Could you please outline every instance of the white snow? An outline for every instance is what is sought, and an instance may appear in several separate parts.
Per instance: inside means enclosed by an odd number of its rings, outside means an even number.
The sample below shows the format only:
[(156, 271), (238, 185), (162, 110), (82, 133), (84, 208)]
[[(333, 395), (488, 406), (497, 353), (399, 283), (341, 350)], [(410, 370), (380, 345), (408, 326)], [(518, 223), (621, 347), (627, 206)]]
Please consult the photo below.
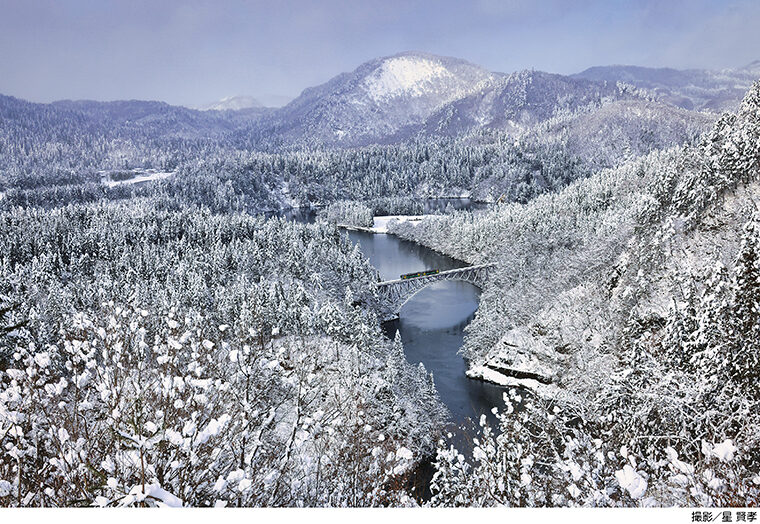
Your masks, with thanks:
[(577, 482), (583, 478), (584, 473), (582, 468), (576, 463), (571, 461), (568, 465), (568, 470), (572, 477), (574, 482)]
[(365, 85), (370, 97), (375, 102), (388, 98), (401, 95), (422, 96), (426, 91), (426, 84), (432, 80), (455, 77), (449, 70), (434, 61), (418, 57), (396, 57), (384, 61), (382, 65), (365, 79)]
[(712, 455), (719, 459), (720, 461), (725, 462), (729, 462), (734, 459), (734, 454), (738, 448), (734, 446), (731, 439), (727, 439), (721, 443), (714, 446), (712, 450)]
[(686, 475), (693, 475), (694, 471), (694, 466), (678, 460), (678, 456), (676, 451), (671, 447), (667, 447), (665, 451), (674, 469), (679, 472)]
[(413, 459), (413, 453), (408, 448), (404, 447), (400, 447), (396, 452), (396, 456), (398, 459), (410, 461)]
[(616, 471), (615, 475), (620, 486), (627, 490), (630, 495), (633, 499), (640, 499), (645, 494), (647, 487), (647, 482), (638, 472), (633, 469), (630, 465), (626, 464), (622, 470)]
[(227, 483), (227, 482), (224, 478), (220, 476), (217, 480), (213, 488), (215, 492), (220, 492), (226, 487)]
[(506, 387), (523, 387), (544, 398), (549, 398), (559, 392), (559, 388), (553, 384), (545, 384), (530, 378), (519, 378), (511, 377), (485, 366), (477, 365), (472, 365), (466, 372), (466, 376), (473, 379), (479, 379)]
[(144, 492), (141, 485), (135, 485), (130, 491), (128, 495), (121, 499), (118, 506), (130, 506), (137, 502), (141, 502), (149, 498), (154, 500), (158, 506), (169, 507), (183, 507), (182, 500), (160, 487), (158, 483), (146, 485)]
[(46, 368), (50, 363), (50, 356), (48, 352), (39, 352), (34, 356), (34, 360), (40, 368)]
[(188, 420), (185, 424), (181, 433), (185, 436), (192, 436), (196, 431), (197, 426), (193, 420)]
[(173, 172), (161, 172), (150, 169), (148, 170), (135, 170), (136, 176), (123, 180), (112, 180), (109, 175), (103, 176), (101, 180), (108, 188), (122, 185), (127, 185), (158, 180), (170, 177), (175, 173)]
[(521, 472), (520, 482), (521, 486), (528, 486), (530, 485), (532, 481), (532, 477), (527, 473), (523, 472), (522, 474)]
[(388, 226), (393, 221), (403, 222), (410, 221), (412, 222), (421, 220), (432, 215), (392, 215), (388, 216), (376, 216), (373, 220), (373, 226), (370, 230), (376, 233), (388, 233)]
[(12, 490), (12, 486), (11, 483), (5, 480), (0, 480), (0, 497), (4, 497), (10, 494)]
[(724, 483), (721, 479), (717, 478), (712, 478), (708, 483), (708, 487), (715, 491), (719, 491), (723, 489)]
[(197, 438), (197, 443), (202, 444), (206, 442), (211, 438), (219, 435), (226, 425), (231, 419), (230, 415), (224, 414), (218, 418), (220, 419), (211, 419), (208, 424), (199, 434)]

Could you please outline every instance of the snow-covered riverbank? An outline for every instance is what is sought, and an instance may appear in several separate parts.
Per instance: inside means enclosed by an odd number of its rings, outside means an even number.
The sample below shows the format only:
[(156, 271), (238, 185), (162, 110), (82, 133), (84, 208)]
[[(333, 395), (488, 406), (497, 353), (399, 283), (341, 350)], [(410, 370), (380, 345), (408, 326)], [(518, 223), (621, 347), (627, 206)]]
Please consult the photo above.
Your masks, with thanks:
[(389, 226), (392, 222), (417, 222), (431, 215), (392, 215), (390, 216), (375, 216), (373, 220), (373, 227), (364, 227), (345, 224), (337, 224), (342, 228), (368, 232), (379, 234), (387, 234)]
[(374, 217), (373, 226), (371, 230), (376, 233), (387, 233), (389, 224), (394, 221), (403, 222), (414, 222), (419, 221), (430, 215), (392, 215), (390, 216), (378, 216)]
[(136, 169), (131, 171), (135, 174), (131, 178), (119, 179), (114, 179), (111, 173), (102, 173), (101, 182), (109, 187), (114, 187), (120, 185), (127, 185), (158, 180), (170, 177), (175, 172), (162, 172), (152, 169), (143, 170), (141, 169)]

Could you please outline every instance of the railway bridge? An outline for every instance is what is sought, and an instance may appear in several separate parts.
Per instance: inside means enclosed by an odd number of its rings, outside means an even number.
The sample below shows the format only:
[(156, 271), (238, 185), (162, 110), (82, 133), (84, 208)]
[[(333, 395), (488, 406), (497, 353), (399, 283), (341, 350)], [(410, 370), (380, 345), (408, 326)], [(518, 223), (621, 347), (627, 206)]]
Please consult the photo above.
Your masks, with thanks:
[(385, 320), (397, 317), (404, 304), (413, 296), (425, 287), (436, 282), (450, 280), (464, 281), (473, 284), (482, 289), (488, 277), (489, 271), (493, 268), (493, 264), (483, 264), (485, 265), (470, 266), (412, 278), (400, 279), (379, 282), (377, 286), (380, 303)]

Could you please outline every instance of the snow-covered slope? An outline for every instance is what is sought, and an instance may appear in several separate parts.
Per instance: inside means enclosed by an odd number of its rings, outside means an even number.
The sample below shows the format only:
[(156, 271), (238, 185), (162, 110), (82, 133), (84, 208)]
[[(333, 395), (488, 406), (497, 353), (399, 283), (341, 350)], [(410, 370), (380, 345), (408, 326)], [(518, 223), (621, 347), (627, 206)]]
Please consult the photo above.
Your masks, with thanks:
[(647, 154), (657, 149), (662, 149), (693, 141), (711, 126), (717, 115), (706, 112), (691, 111), (658, 101), (628, 98), (608, 102), (592, 110), (578, 112), (570, 117), (552, 120), (540, 130), (547, 135), (566, 137), (567, 151), (597, 167), (612, 167), (625, 159)]
[(457, 79), (453, 73), (442, 64), (428, 58), (416, 56), (399, 56), (387, 59), (381, 62), (380, 66), (365, 78), (362, 86), (366, 91), (369, 98), (376, 102), (390, 101), (397, 97), (420, 97), (428, 95), (430, 88), (435, 89), (444, 86), (448, 82), (456, 83)]
[(730, 69), (715, 71), (697, 69), (683, 70), (616, 65), (610, 66), (592, 67), (572, 77), (611, 83), (623, 82), (641, 88), (653, 91), (663, 100), (671, 104), (687, 109), (722, 111), (735, 109), (744, 94), (756, 79), (760, 78), (760, 61), (755, 61), (740, 69)]
[(618, 88), (612, 85), (537, 71), (521, 71), (503, 77), (448, 105), (438, 111), (426, 121), (424, 128), (425, 134), (443, 134), (453, 136), (479, 128), (499, 129), (522, 128), (541, 122), (556, 115), (558, 111), (567, 110), (572, 111), (589, 104), (600, 104), (604, 99), (612, 100), (622, 96)]
[(202, 110), (214, 110), (218, 111), (233, 110), (238, 110), (251, 108), (262, 107), (262, 105), (258, 100), (251, 96), (247, 95), (239, 95), (237, 96), (229, 96), (207, 106), (200, 108)]
[(501, 76), (462, 60), (416, 52), (408, 52), (367, 62), (352, 72), (342, 74), (322, 85), (307, 89), (297, 98), (268, 119), (266, 131), (276, 133), (290, 139), (304, 138), (320, 143), (343, 145), (355, 145), (385, 141), (388, 137), (404, 135), (404, 130), (420, 125), (437, 110), (449, 103), (462, 98), (494, 82)]

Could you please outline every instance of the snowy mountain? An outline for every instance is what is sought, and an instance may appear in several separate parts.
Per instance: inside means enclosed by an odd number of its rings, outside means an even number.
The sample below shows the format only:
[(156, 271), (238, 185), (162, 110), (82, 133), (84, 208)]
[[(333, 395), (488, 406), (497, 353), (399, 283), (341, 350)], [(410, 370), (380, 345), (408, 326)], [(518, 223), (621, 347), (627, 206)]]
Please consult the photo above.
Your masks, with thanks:
[(453, 136), (479, 128), (498, 129), (520, 128), (532, 125), (552, 117), (560, 110), (572, 111), (589, 104), (600, 104), (604, 99), (611, 100), (623, 96), (617, 86), (538, 71), (520, 71), (498, 79), (477, 91), (447, 105), (429, 118), (424, 125), (424, 133), (429, 134), (441, 134)]
[(263, 104), (253, 97), (248, 95), (239, 95), (237, 96), (228, 96), (214, 103), (201, 108), (199, 109), (209, 111), (207, 110), (222, 111), (233, 110), (233, 111), (251, 108), (263, 107)]
[(289, 140), (304, 138), (321, 143), (341, 145), (356, 145), (384, 141), (393, 136), (404, 136), (404, 130), (423, 124), (428, 117), (447, 104), (476, 92), (495, 82), (502, 76), (462, 60), (416, 52), (408, 52), (367, 62), (352, 72), (342, 74), (319, 86), (307, 89), (297, 98), (273, 115), (266, 123), (266, 131), (276, 133)]
[(246, 128), (272, 109), (259, 107), (224, 113), (201, 111), (179, 106), (173, 106), (163, 102), (134, 100), (103, 102), (88, 100), (64, 100), (45, 104), (28, 102), (14, 97), (0, 95), (0, 135), (17, 127), (32, 126), (32, 135), (38, 138), (48, 133), (59, 133), (70, 136), (77, 134), (94, 134), (100, 136), (129, 138), (142, 137), (167, 138), (215, 138), (240, 128)]
[(651, 91), (670, 104), (687, 109), (719, 111), (735, 109), (745, 92), (760, 76), (760, 61), (756, 61), (740, 69), (730, 69), (715, 71), (697, 69), (683, 70), (616, 65), (610, 66), (592, 67), (572, 77), (611, 83), (622, 82)]
[[(699, 109), (717, 112), (735, 107), (755, 78), (760, 77), (760, 67), (756, 64), (741, 69), (716, 72), (697, 70), (656, 69), (622, 66), (598, 67), (570, 76), (534, 71), (522, 71), (510, 74), (491, 72), (462, 60), (416, 52), (408, 52), (367, 62), (352, 72), (339, 75), (322, 85), (307, 89), (291, 103), (259, 121), (255, 128), (258, 137), (265, 143), (309, 144), (345, 147), (402, 142), (412, 137), (459, 136), (482, 130), (524, 131), (558, 115), (599, 110), (613, 101), (635, 100), (646, 106), (640, 113), (651, 124), (650, 113), (660, 111), (665, 115), (674, 114), (672, 108), (690, 110), (690, 114), (674, 113), (679, 122), (692, 119), (695, 125), (708, 124), (710, 119), (696, 113)], [(629, 105), (618, 105), (630, 121), (636, 114)], [(603, 111), (607, 120), (617, 120), (610, 107)], [(656, 126), (669, 126), (669, 120), (654, 121)]]
[[(346, 147), (403, 142), (411, 138), (456, 137), (492, 130), (522, 133), (556, 117), (565, 118), (576, 113), (595, 125), (590, 128), (572, 127), (583, 134), (599, 138), (598, 132), (624, 120), (633, 129), (653, 125), (669, 135), (670, 117), (675, 117), (679, 126), (698, 127), (711, 119), (697, 113), (704, 110), (714, 113), (735, 107), (752, 82), (760, 76), (760, 60), (739, 69), (722, 71), (659, 69), (630, 66), (594, 67), (576, 75), (566, 76), (536, 71), (522, 71), (510, 74), (492, 72), (463, 60), (418, 52), (407, 52), (368, 61), (351, 72), (341, 74), (321, 85), (307, 89), (283, 108), (264, 107), (252, 96), (230, 96), (199, 110), (173, 106), (160, 102), (134, 101), (97, 102), (89, 101), (60, 101), (46, 107), (76, 114), (107, 128), (129, 127), (152, 136), (206, 137), (231, 132), (238, 143), (254, 148), (318, 146)], [(40, 111), (43, 105), (24, 105), (24, 110)], [(652, 119), (651, 114), (659, 112), (664, 118)], [(617, 108), (624, 112), (624, 116), (615, 114)], [(616, 103), (624, 100), (635, 101), (628, 104)], [(674, 107), (689, 113), (673, 112)], [(591, 118), (599, 110), (603, 116)], [(635, 122), (638, 114), (643, 120)]]

